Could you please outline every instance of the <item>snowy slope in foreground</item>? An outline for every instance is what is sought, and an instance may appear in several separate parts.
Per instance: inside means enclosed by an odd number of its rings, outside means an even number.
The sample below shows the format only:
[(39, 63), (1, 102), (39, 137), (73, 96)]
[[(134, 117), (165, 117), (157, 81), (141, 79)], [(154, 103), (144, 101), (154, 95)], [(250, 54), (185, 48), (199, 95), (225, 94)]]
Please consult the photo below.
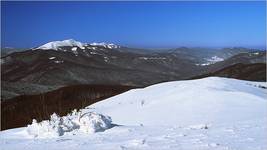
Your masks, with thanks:
[(26, 128), (20, 128), (0, 132), (0, 144), (3, 149), (55, 149), (104, 149), (108, 150), (115, 149), (149, 149), (153, 150), (172, 149), (190, 150), (201, 149), (209, 150), (220, 149), (257, 150), (267, 150), (267, 102), (266, 98), (267, 94), (266, 90), (262, 86), (266, 87), (266, 83), (252, 82), (230, 79), (213, 77), (196, 80), (169, 82), (155, 85), (142, 89), (135, 89), (97, 103), (84, 109), (82, 113), (93, 111), (107, 115), (111, 117), (114, 123), (119, 125), (105, 131), (89, 134), (78, 132), (53, 138), (39, 139), (41, 138), (30, 138), (26, 132)]
[(129, 125), (143, 124), (146, 125), (186, 125), (204, 123), (216, 124), (220, 123), (241, 121), (253, 118), (262, 118), (267, 115), (266, 99), (266, 89), (255, 87), (249, 84), (256, 84), (258, 83), (223, 78), (211, 77), (197, 80), (170, 82), (155, 85), (142, 89), (133, 90), (97, 103), (88, 107), (94, 109), (101, 113), (106, 114), (112, 117), (112, 120), (118, 124)]

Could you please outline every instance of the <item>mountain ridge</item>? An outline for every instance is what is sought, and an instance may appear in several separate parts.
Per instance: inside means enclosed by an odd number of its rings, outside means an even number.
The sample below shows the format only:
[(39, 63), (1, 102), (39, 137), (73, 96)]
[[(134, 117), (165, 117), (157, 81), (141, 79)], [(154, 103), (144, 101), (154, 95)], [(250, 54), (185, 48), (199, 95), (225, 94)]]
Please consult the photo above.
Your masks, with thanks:
[[(83, 43), (73, 40), (66, 40), (48, 44), (56, 49), (41, 49), (35, 48), (19, 52), (15, 52), (1, 57), (1, 64), (2, 70), (1, 74), (2, 80), (6, 83), (10, 81), (15, 88), (2, 84), (4, 96), (9, 98), (13, 95), (16, 96), (21, 93), (32, 94), (26, 89), (19, 89), (16, 87), (22, 87), (19, 83), (28, 83), (33, 89), (36, 84), (36, 89), (46, 92), (45, 86), (49, 87), (54, 86), (59, 87), (80, 84), (104, 84), (117, 85), (140, 86), (147, 86), (153, 84), (162, 82), (187, 79), (191, 78), (219, 70), (237, 63), (266, 63), (266, 51), (254, 51), (253, 49), (239, 48), (226, 48), (221, 51), (212, 51), (212, 49), (198, 48), (189, 48), (185, 47), (162, 51), (156, 51), (131, 48), (125, 47), (120, 45), (116, 45), (104, 43), (93, 43), (89, 44)], [(10, 89), (16, 89), (15, 91)]]

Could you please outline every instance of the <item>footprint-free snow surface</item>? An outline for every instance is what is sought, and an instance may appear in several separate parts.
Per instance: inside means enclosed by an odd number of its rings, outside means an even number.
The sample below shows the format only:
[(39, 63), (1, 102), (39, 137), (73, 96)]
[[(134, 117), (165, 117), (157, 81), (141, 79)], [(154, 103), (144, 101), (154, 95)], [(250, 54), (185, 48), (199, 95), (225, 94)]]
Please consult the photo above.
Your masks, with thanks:
[[(40, 150), (44, 149), (55, 150), (75, 149), (84, 150), (93, 149), (102, 150), (125, 150), (129, 149), (152, 150), (176, 149), (184, 150), (267, 150), (267, 100), (266, 83), (260, 82), (252, 82), (233, 79), (214, 77), (204, 78), (204, 79), (181, 81), (169, 82), (158, 84), (141, 89), (135, 89), (94, 104), (80, 111), (66, 117), (52, 116), (50, 121), (46, 121), (39, 123), (34, 122), (27, 127), (12, 129), (0, 132), (0, 145), (2, 150), (14, 150), (18, 149), (33, 150)], [(59, 134), (44, 134), (51, 131)], [(51, 124), (52, 120), (59, 120), (59, 122), (55, 121)]]

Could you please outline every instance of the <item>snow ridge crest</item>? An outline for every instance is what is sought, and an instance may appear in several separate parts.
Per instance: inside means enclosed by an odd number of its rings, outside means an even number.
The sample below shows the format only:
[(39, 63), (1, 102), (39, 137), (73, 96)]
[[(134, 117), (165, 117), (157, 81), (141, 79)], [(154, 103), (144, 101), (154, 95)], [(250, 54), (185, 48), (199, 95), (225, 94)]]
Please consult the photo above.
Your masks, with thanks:
[(57, 50), (61, 48), (59, 47), (69, 46), (74, 47), (78, 47), (82, 49), (84, 49), (85, 46), (100, 46), (106, 48), (112, 49), (121, 47), (112, 43), (107, 43), (103, 42), (97, 43), (96, 42), (89, 44), (80, 42), (73, 39), (66, 39), (68, 40), (58, 41), (53, 41), (45, 44), (34, 49), (40, 49), (47, 50), (52, 49)]

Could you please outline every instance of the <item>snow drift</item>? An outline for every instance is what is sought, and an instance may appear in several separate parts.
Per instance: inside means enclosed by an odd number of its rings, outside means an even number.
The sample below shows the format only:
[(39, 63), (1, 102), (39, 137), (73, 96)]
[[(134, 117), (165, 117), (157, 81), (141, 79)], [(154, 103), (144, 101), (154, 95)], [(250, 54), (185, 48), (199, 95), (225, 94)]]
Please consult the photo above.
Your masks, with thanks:
[(34, 119), (33, 120), (32, 124), (27, 126), (26, 130), (28, 134), (34, 137), (44, 138), (61, 136), (65, 134), (65, 133), (78, 132), (92, 133), (100, 131), (103, 131), (111, 127), (111, 123), (112, 121), (110, 117), (106, 116), (93, 112), (89, 112), (82, 114), (79, 110), (79, 113), (75, 109), (72, 113), (66, 116), (60, 117), (54, 113), (54, 114), (51, 115), (50, 120), (46, 120), (39, 123)]

